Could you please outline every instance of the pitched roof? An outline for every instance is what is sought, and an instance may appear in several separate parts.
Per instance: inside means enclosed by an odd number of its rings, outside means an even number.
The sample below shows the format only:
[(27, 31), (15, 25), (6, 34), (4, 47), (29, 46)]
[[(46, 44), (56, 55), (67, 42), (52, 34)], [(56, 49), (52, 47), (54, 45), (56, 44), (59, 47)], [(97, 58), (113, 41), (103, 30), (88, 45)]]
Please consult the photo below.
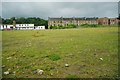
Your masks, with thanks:
[(86, 17), (78, 18), (73, 18), (75, 17), (71, 18), (65, 18), (61, 17), (59, 18), (50, 18), (47, 20), (54, 20), (52, 21), (63, 20), (95, 20), (99, 19), (95, 17), (91, 18), (84, 18)]

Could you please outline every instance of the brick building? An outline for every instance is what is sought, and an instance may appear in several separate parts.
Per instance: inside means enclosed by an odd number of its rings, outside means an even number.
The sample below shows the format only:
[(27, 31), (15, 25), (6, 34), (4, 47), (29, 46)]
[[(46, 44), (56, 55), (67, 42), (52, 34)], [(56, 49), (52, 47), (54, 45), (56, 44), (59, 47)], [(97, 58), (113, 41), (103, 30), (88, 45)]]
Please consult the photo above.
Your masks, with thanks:
[(105, 25), (117, 25), (118, 23), (118, 19), (116, 18), (108, 18), (104, 17), (106, 18), (99, 18), (98, 20), (98, 24)]
[(107, 25), (117, 25), (118, 23), (118, 22), (117, 18), (105, 18), (107, 17), (103, 18), (95, 18), (97, 17), (91, 18), (84, 18), (86, 17), (80, 18), (73, 18), (75, 17), (71, 18), (62, 18), (64, 17), (56, 18), (50, 18), (49, 16), (48, 21), (48, 28), (51, 26), (68, 26), (66, 25), (73, 24), (79, 26), (82, 24), (94, 24)]

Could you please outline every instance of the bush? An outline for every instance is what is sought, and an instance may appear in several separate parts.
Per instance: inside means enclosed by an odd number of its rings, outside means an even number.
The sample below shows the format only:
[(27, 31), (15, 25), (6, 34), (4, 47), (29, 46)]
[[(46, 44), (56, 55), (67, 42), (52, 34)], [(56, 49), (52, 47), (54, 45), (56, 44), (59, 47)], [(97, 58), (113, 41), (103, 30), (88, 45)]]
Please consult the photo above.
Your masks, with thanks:
[(98, 25), (96, 24), (90, 24), (90, 27), (98, 27)]
[(81, 24), (82, 27), (99, 27), (98, 24)]
[(50, 28), (51, 29), (54, 27), (51, 25)]
[(63, 25), (57, 26), (50, 26), (50, 29), (64, 29), (73, 28), (77, 28), (77, 25), (71, 24), (67, 25), (69, 26), (61, 26)]
[(81, 24), (82, 27), (88, 27), (90, 25), (86, 24)]
[(73, 24), (71, 24), (67, 26), (69, 27), (67, 28), (77, 28), (77, 26)]
[(63, 29), (63, 26), (59, 25), (61, 26), (58, 26), (58, 29)]

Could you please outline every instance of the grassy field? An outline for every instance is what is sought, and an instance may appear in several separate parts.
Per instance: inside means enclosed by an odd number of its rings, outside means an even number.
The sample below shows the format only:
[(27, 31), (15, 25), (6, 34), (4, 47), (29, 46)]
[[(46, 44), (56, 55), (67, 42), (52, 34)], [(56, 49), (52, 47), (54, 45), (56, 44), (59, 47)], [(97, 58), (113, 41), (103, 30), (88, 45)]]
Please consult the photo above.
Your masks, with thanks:
[[(54, 30), (41, 30), (37, 31), (33, 30), (25, 31), (3, 31), (2, 34), (3, 39), (3, 43), (2, 48), (3, 46), (2, 61), (3, 68), (2, 74), (3, 72), (3, 78), (32, 78), (89, 78), (110, 77), (116, 77), (118, 74), (118, 45), (118, 28), (116, 27), (106, 27), (104, 28), (86, 28), (74, 29)], [(36, 69), (40, 69), (44, 71), (41, 75), (36, 73)], [(10, 73), (6, 75), (5, 76), (4, 72), (9, 71)], [(69, 64), (66, 67), (65, 64)]]

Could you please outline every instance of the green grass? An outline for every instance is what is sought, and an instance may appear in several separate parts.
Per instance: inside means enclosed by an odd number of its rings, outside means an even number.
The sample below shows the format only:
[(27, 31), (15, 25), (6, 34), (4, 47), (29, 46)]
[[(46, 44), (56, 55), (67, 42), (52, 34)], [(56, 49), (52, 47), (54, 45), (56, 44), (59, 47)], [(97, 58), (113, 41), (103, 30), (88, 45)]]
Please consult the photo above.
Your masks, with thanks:
[[(78, 29), (50, 30), (43, 30), (37, 31), (33, 30), (27, 31), (2, 31), (2, 37), (3, 41), (2, 48), (3, 48), (2, 52), (2, 65), (6, 65), (5, 66), (2, 71), (4, 71), (2, 73), (8, 70), (9, 69), (10, 74), (8, 75), (4, 75), (3, 73), (3, 78), (28, 78), (26, 77), (33, 78), (65, 78), (69, 76), (67, 75), (74, 75), (78, 77), (79, 78), (89, 78), (110, 77), (116, 77), (118, 74), (118, 45), (118, 28), (116, 27), (106, 27), (104, 28), (82, 28)], [(45, 70), (44, 71), (42, 75), (40, 75), (33, 72), (36, 70), (39, 69)], [(69, 64), (69, 67), (65, 67), (65, 64)], [(101, 61), (100, 58), (104, 58)]]
[(53, 61), (59, 60), (60, 58), (61, 57), (57, 54), (53, 54), (49, 56), (49, 60), (50, 59)]
[(65, 78), (69, 78), (67, 79), (72, 80), (72, 78), (80, 78), (75, 75), (69, 75)]

